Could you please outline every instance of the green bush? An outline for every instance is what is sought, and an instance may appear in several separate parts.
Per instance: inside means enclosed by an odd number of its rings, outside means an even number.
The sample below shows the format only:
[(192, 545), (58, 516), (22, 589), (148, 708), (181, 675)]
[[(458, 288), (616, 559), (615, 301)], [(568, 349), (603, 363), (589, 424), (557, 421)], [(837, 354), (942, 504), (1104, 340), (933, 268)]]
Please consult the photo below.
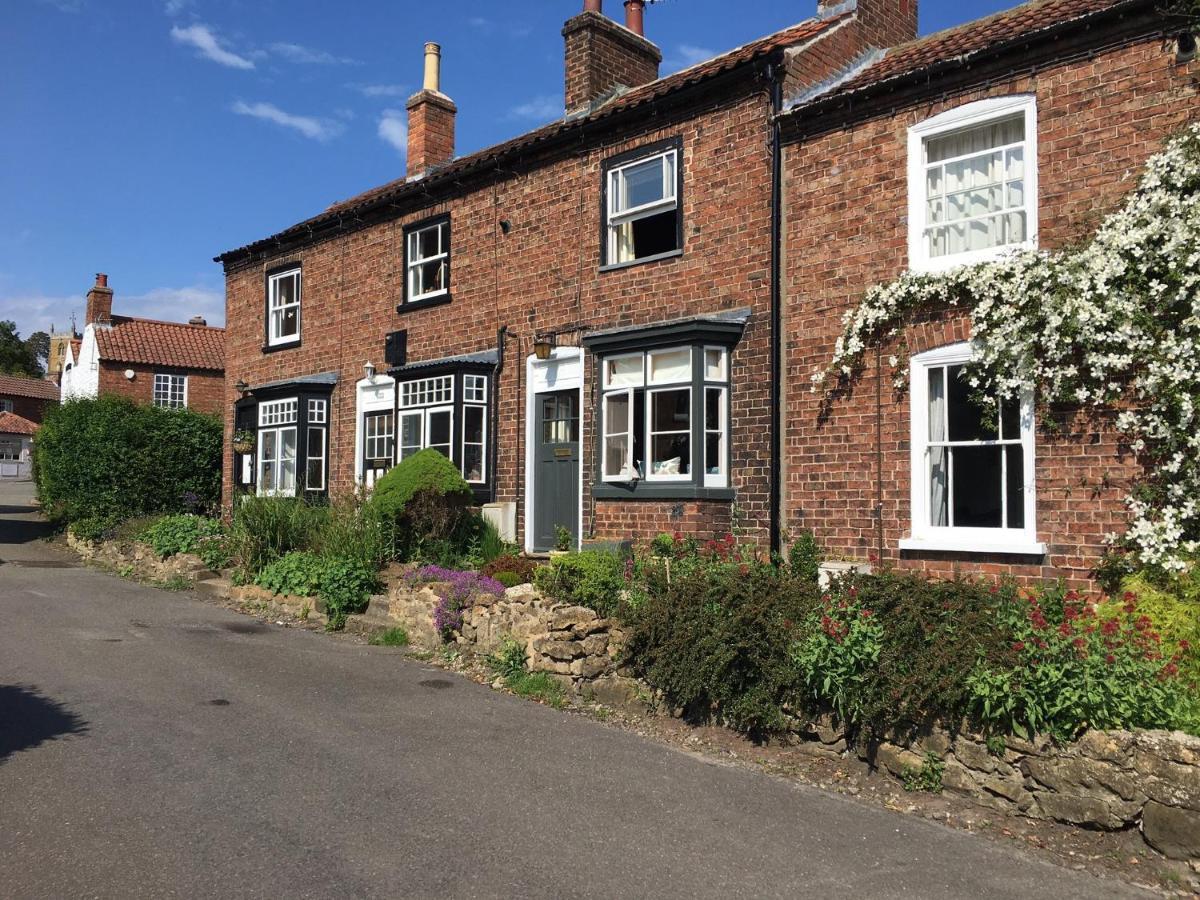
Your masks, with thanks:
[(394, 523), (384, 520), (377, 508), (355, 496), (334, 499), (324, 512), (315, 516), (312, 530), (304, 546), (324, 556), (354, 559), (367, 569), (375, 571), (384, 567), (389, 560), (394, 542)]
[(230, 535), (230, 546), (244, 572), (251, 577), (262, 571), (269, 564), (294, 551), (314, 549), (318, 542), (318, 534), (330, 516), (328, 508), (311, 504), (300, 498), (246, 496), (237, 500)]
[(812, 531), (806, 529), (801, 532), (789, 549), (788, 562), (791, 573), (796, 577), (815, 584), (819, 581), (820, 564), (823, 560), (823, 555)]
[(346, 615), (362, 612), (368, 604), (370, 595), (377, 585), (375, 574), (356, 560), (337, 557), (323, 557), (309, 552), (290, 552), (266, 566), (255, 578), (254, 583), (277, 594), (318, 597), (322, 601), (331, 631), (344, 627)]
[(618, 611), (622, 593), (626, 588), (625, 560), (617, 554), (596, 550), (585, 550), (553, 558), (548, 565), (537, 568), (534, 573), (534, 583), (543, 593), (557, 600), (587, 607), (604, 616), (612, 616)]
[(526, 583), (532, 583), (534, 574), (539, 565), (535, 560), (510, 554), (506, 554), (496, 558), (482, 566), (480, 570), (481, 574), (503, 581), (497, 574), (505, 572), (514, 574), (519, 577), (517, 584)]
[(99, 515), (82, 517), (71, 522), (69, 530), (78, 539), (92, 542), (111, 539), (120, 523), (118, 519), (111, 515)]
[(517, 573), (509, 571), (501, 571), (493, 574), (492, 577), (506, 588), (510, 588), (525, 583), (524, 579)]
[(34, 450), (38, 496), (47, 514), (58, 521), (75, 522), (81, 519), (109, 518), (119, 520), (142, 515), (181, 512), (202, 512), (216, 509), (220, 500), (223, 441), (223, 426), (218, 419), (186, 410), (170, 410), (111, 397), (72, 401), (48, 408)]
[(767, 568), (749, 568), (745, 574), (733, 567), (696, 567), (671, 580), (669, 585), (651, 590), (637, 609), (630, 612), (625, 658), (632, 667), (653, 686), (661, 690), (671, 704), (684, 709), (691, 718), (702, 720), (714, 716), (738, 729), (757, 736), (782, 729), (788, 724), (787, 707), (794, 707), (804, 688), (791, 658), (793, 635), (816, 601), (815, 591), (805, 584)]
[(434, 539), (447, 537), (455, 530), (462, 512), (472, 501), (471, 489), (451, 460), (435, 449), (427, 448), (403, 460), (384, 475), (375, 485), (370, 502), (384, 518), (403, 523)]

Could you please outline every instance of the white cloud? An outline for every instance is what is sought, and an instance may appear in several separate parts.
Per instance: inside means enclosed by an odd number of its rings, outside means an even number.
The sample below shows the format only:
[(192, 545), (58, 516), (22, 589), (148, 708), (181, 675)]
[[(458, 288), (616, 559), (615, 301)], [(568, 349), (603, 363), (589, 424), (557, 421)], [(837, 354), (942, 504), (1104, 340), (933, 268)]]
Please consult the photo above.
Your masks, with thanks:
[(318, 50), (293, 43), (277, 42), (270, 45), (270, 49), (273, 54), (289, 62), (297, 64), (330, 65), (357, 65), (358, 61), (348, 58), (341, 58), (322, 50)]
[(689, 44), (681, 44), (676, 47), (674, 53), (665, 61), (664, 66), (669, 72), (689, 67), (708, 60), (716, 56), (717, 52), (708, 48)]
[(234, 113), (260, 119), (298, 132), (305, 137), (323, 142), (339, 136), (344, 130), (344, 125), (338, 122), (314, 117), (287, 113), (271, 103), (261, 102), (249, 104), (239, 100), (230, 107)]
[(480, 16), (472, 16), (465, 21), (467, 25), (485, 33), (492, 33), (501, 28), (511, 38), (526, 38), (532, 33), (532, 27), (526, 24), (519, 24), (512, 22), (502, 23)]
[(52, 6), (61, 12), (68, 13), (78, 13), (86, 6), (86, 0), (40, 0), (46, 5)]
[(173, 26), (170, 33), (173, 40), (181, 44), (194, 47), (204, 57), (221, 65), (237, 69), (247, 70), (256, 68), (254, 62), (223, 47), (215, 33), (210, 27), (199, 23), (184, 28)]
[(369, 98), (386, 97), (404, 97), (412, 92), (410, 86), (403, 84), (353, 84), (348, 86)]
[(166, 0), (164, 7), (165, 13), (169, 16), (174, 16), (179, 14), (190, 5), (191, 0)]
[(563, 117), (563, 102), (561, 96), (547, 95), (540, 95), (512, 108), (509, 112), (509, 117), (544, 122)]
[[(220, 326), (224, 321), (224, 291), (201, 285), (179, 288), (159, 287), (138, 295), (122, 295), (118, 289), (114, 299), (115, 314), (184, 322), (196, 315), (203, 316), (209, 325)], [(64, 332), (69, 327), (74, 313), (77, 327), (81, 332), (84, 324), (85, 298), (83, 290), (68, 296), (55, 296), (37, 293), (0, 296), (0, 320), (14, 320), (23, 338), (38, 330), (49, 332), (52, 327)]]
[(378, 122), (378, 136), (404, 156), (407, 151), (407, 139), (408, 135), (406, 114), (403, 110), (389, 109), (383, 111)]

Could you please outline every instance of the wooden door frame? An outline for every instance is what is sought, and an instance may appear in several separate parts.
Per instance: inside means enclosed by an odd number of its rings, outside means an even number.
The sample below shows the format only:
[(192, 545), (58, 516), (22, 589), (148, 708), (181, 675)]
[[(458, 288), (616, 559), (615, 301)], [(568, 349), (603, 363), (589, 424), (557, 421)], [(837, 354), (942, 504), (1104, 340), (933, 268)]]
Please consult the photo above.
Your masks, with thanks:
[(535, 530), (533, 513), (536, 501), (536, 433), (535, 428), (536, 410), (535, 401), (538, 394), (576, 390), (578, 392), (579, 408), (579, 472), (577, 533), (581, 541), (583, 537), (584, 481), (584, 450), (586, 446), (584, 400), (585, 350), (575, 347), (558, 347), (553, 349), (548, 360), (539, 360), (531, 355), (526, 360), (525, 496), (524, 511), (524, 548), (526, 552), (534, 552)]

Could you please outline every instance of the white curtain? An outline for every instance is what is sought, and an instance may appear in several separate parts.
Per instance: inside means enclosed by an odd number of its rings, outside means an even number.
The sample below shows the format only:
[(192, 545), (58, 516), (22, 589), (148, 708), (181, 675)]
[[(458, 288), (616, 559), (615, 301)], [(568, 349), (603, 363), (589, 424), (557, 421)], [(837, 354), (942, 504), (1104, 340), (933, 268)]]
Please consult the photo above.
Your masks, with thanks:
[[(929, 449), (930, 470), (929, 475), (930, 503), (930, 524), (934, 526), (948, 526), (948, 476), (949, 448), (932, 445)], [(946, 368), (931, 368), (928, 373), (929, 385), (928, 400), (929, 442), (946, 440), (946, 405), (945, 388)]]

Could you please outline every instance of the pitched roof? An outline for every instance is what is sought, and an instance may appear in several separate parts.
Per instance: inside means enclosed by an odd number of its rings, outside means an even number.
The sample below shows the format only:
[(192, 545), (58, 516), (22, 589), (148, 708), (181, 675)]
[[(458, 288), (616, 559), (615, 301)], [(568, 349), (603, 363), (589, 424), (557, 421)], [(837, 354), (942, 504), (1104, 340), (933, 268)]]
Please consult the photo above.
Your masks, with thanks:
[[(975, 54), (998, 49), (1011, 42), (1028, 38), (1040, 32), (1123, 7), (1146, 6), (1146, 0), (1034, 0), (1002, 12), (929, 35), (890, 49), (880, 59), (851, 77), (838, 83), (822, 95), (811, 98), (810, 103), (822, 102), (884, 84), (940, 64), (969, 63)], [(811, 104), (802, 103), (793, 107), (793, 111)]]
[(25, 418), (10, 412), (0, 412), (0, 433), (5, 434), (34, 435), (40, 426)]
[(685, 88), (690, 87), (795, 45), (812, 39), (846, 19), (851, 13), (844, 13), (827, 18), (812, 18), (640, 87), (629, 90), (583, 115), (574, 115), (558, 120), (514, 138), (451, 161), (422, 178), (401, 178), (332, 205), (321, 213), (269, 237), (221, 254), (214, 260), (221, 262), (277, 243), (311, 233), (316, 228), (363, 213), (370, 208), (394, 202), (408, 195), (423, 194), (433, 180), (453, 179), (481, 169), (509, 155), (545, 145), (552, 140), (624, 112), (638, 108)]
[(108, 361), (145, 364), (220, 371), (224, 370), (224, 329), (211, 327), (113, 315), (111, 328), (96, 328), (95, 333), (100, 359)]
[(5, 375), (0, 375), (0, 396), (19, 396), (50, 400), (59, 400), (59, 387), (53, 382), (48, 380), (21, 376)]

